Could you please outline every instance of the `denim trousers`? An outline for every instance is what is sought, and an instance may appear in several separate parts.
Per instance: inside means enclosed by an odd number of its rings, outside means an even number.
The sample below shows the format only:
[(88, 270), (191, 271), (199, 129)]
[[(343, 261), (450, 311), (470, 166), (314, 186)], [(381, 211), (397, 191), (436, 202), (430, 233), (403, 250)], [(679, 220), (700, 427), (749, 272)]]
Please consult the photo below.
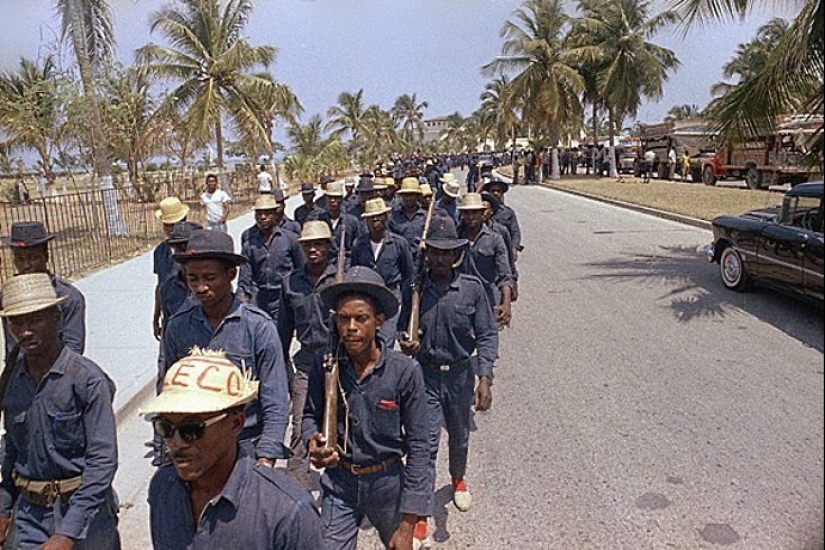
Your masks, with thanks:
[(287, 467), (287, 473), (291, 480), (304, 489), (310, 490), (310, 465), (308, 457), (308, 450), (302, 439), (301, 428), (303, 413), (307, 395), (308, 379), (308, 373), (300, 369), (296, 369), (292, 379), (291, 390), (291, 425), (290, 448), (292, 455), (288, 460)]

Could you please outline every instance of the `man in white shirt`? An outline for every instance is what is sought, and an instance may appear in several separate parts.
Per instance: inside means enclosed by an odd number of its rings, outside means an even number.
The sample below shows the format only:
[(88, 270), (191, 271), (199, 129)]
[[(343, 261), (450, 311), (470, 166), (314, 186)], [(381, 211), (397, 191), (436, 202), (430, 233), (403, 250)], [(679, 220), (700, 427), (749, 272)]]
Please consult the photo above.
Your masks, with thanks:
[(668, 178), (671, 182), (674, 180), (677, 163), (677, 157), (675, 149), (672, 145), (668, 152), (668, 166), (669, 172)]
[(272, 189), (272, 185), (273, 179), (271, 174), (266, 170), (266, 166), (263, 164), (260, 165), (260, 170), (256, 177), (257, 179), (259, 189), (259, 193), (264, 194), (271, 193)]
[(227, 223), (230, 207), (231, 197), (223, 190), (218, 188), (218, 180), (217, 175), (211, 173), (206, 175), (206, 190), (201, 196), (201, 204), (206, 208), (206, 228), (212, 230), (216, 230), (228, 233)]

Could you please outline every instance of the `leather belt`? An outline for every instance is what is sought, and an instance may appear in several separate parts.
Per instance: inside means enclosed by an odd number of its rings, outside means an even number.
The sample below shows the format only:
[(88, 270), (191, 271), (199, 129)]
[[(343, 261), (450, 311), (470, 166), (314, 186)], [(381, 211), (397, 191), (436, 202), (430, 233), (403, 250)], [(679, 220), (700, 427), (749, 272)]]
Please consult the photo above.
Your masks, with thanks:
[(448, 372), (462, 368), (470, 365), (470, 358), (465, 359), (455, 363), (439, 365), (433, 367), (433, 369), (442, 372)]
[(356, 476), (368, 475), (388, 470), (393, 465), (398, 461), (398, 457), (389, 457), (381, 462), (371, 465), (367, 465), (363, 466), (355, 464), (345, 459), (339, 459), (339, 465), (345, 470)]
[(34, 480), (21, 475), (14, 471), (12, 475), (15, 486), (19, 489), (21, 497), (34, 504), (45, 507), (51, 508), (59, 497), (61, 504), (67, 504), (70, 498), (79, 487), (81, 483), (81, 476), (74, 477), (60, 480), (44, 481), (40, 480)]

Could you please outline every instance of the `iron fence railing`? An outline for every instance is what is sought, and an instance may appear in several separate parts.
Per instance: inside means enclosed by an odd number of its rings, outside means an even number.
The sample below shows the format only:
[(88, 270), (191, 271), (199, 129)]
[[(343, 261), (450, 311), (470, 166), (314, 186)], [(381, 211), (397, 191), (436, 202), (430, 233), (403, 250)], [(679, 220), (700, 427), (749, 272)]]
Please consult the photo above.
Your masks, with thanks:
[[(56, 237), (50, 244), (50, 269), (64, 277), (77, 277), (84, 273), (118, 262), (150, 249), (162, 239), (162, 227), (154, 215), (158, 205), (156, 200), (143, 200), (142, 195), (161, 198), (175, 194), (190, 206), (189, 220), (204, 223), (204, 212), (199, 203), (199, 196), (203, 188), (203, 174), (194, 172), (186, 174), (149, 174), (142, 185), (150, 185), (139, 190), (125, 188), (121, 185), (110, 191), (93, 190), (34, 197), (22, 202), (0, 201), (0, 235), (8, 237), (12, 223), (19, 221), (41, 221)], [(227, 174), (227, 185), (234, 198), (233, 213), (244, 212), (257, 196), (257, 184), (253, 173), (232, 172)], [(0, 283), (15, 273), (9, 247), (2, 245), (0, 253)]]

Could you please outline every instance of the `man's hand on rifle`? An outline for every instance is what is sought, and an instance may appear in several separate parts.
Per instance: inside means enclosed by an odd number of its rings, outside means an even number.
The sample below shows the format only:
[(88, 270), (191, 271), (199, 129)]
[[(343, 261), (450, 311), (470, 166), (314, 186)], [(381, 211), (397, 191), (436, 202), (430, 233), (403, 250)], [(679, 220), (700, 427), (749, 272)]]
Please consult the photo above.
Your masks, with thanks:
[(406, 332), (402, 332), (399, 336), (398, 342), (400, 348), (403, 353), (409, 356), (413, 356), (417, 354), (420, 350), (420, 340), (410, 340)]
[(339, 455), (335, 448), (327, 446), (327, 442), (322, 433), (318, 432), (309, 440), (308, 450), (311, 464), (317, 468), (333, 468), (337, 466), (339, 461)]

